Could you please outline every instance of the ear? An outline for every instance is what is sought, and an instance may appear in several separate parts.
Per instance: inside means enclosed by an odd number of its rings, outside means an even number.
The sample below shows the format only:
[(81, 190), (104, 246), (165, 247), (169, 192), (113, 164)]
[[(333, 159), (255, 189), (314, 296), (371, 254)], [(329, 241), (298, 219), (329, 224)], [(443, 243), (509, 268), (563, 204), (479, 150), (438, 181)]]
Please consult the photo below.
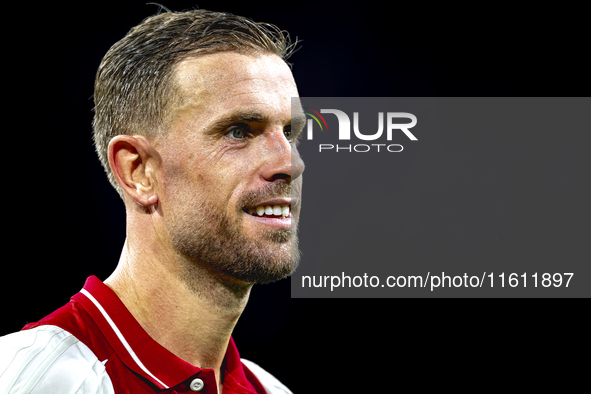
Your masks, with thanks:
[(108, 147), (108, 157), (110, 166), (115, 178), (123, 190), (138, 203), (144, 206), (148, 206), (158, 203), (158, 198), (156, 192), (156, 184), (155, 171), (159, 162), (159, 156), (155, 149), (145, 137), (139, 136), (118, 135), (111, 140)]

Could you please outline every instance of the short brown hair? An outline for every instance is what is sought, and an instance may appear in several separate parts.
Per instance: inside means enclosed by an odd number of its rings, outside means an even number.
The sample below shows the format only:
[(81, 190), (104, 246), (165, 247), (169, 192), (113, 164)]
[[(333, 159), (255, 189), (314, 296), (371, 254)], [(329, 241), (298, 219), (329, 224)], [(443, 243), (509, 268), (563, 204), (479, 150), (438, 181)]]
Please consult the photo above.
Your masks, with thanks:
[(97, 71), (94, 89), (95, 113), (93, 123), (95, 148), (110, 182), (123, 199), (123, 192), (114, 177), (108, 162), (108, 146), (111, 139), (118, 135), (142, 135), (154, 137), (165, 131), (165, 111), (175, 97), (175, 90), (171, 80), (175, 65), (188, 57), (201, 54), (228, 51), (260, 51), (274, 53), (286, 61), (293, 52), (294, 44), (290, 44), (289, 35), (273, 25), (255, 22), (250, 19), (228, 13), (198, 9), (184, 12), (164, 12), (148, 18), (130, 30), (126, 36), (111, 47), (104, 57)]

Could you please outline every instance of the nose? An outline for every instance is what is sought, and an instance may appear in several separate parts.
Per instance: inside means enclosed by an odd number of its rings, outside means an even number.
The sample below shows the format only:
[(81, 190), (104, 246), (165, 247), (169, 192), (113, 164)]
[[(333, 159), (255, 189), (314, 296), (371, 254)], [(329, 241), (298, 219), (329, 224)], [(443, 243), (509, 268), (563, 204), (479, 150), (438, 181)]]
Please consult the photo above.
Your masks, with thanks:
[(263, 177), (268, 181), (274, 181), (280, 179), (285, 179), (291, 182), (301, 176), (305, 168), (304, 163), (295, 145), (295, 142), (291, 143), (285, 136), (282, 129), (271, 133), (266, 137), (268, 157), (265, 164), (265, 168), (263, 172)]

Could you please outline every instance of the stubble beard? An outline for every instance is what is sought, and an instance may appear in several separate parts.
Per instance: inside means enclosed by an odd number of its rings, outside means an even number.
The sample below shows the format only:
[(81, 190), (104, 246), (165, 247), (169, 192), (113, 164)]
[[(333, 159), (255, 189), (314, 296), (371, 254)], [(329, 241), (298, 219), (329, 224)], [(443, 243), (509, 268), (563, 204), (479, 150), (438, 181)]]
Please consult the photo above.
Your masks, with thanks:
[[(294, 272), (300, 260), (300, 254), (298, 243), (296, 218), (292, 218), (292, 229), (271, 229), (262, 231), (255, 237), (248, 236), (243, 229), (243, 221), (248, 219), (247, 215), (242, 213), (241, 208), (248, 205), (252, 201), (291, 195), (291, 185), (285, 182), (274, 182), (267, 187), (247, 194), (238, 203), (236, 219), (232, 220), (227, 214), (207, 203), (196, 204), (183, 212), (175, 214), (171, 220), (169, 228), (172, 244), (176, 251), (185, 257), (189, 265), (185, 267), (188, 276), (194, 275), (195, 268), (202, 269), (221, 280), (237, 284), (269, 283), (285, 278)], [(292, 206), (292, 216), (295, 213)]]

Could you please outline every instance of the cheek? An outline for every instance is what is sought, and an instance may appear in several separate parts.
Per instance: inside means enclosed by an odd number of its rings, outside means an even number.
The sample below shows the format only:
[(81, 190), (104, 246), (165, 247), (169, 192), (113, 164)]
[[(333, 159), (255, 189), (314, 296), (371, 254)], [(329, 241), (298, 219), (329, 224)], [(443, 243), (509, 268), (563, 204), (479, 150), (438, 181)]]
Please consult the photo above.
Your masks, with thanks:
[(206, 188), (202, 185), (206, 182), (203, 172), (195, 167), (195, 158), (191, 151), (185, 148), (177, 147), (172, 147), (167, 150), (166, 154), (161, 154), (162, 160), (159, 181), (159, 185), (161, 196), (158, 197), (162, 200), (164, 205), (167, 202), (171, 205), (199, 200), (203, 198), (202, 191)]
[(214, 197), (220, 200), (220, 203), (225, 202), (230, 210), (235, 210), (240, 199), (248, 189), (249, 181), (248, 162), (244, 163), (236, 159), (225, 165), (216, 166), (215, 175), (209, 179), (213, 181), (206, 186), (214, 190)]
[(162, 171), (164, 183), (162, 182), (163, 203), (167, 202), (171, 205), (179, 205), (197, 206), (204, 204), (210, 207), (222, 210), (229, 206), (232, 210), (240, 196), (242, 188), (241, 181), (245, 176), (241, 166), (237, 165), (235, 160), (228, 164), (223, 160), (217, 162), (193, 156), (190, 161), (183, 158), (171, 161), (164, 166)]
[(252, 144), (240, 147), (235, 145), (228, 144), (209, 146), (202, 141), (195, 147), (186, 141), (175, 146), (169, 145), (162, 157), (162, 180), (161, 184), (164, 199), (171, 204), (176, 204), (182, 202), (196, 204), (202, 203), (222, 209), (235, 210), (236, 205), (245, 192), (256, 188), (258, 171), (268, 155), (260, 144)]

